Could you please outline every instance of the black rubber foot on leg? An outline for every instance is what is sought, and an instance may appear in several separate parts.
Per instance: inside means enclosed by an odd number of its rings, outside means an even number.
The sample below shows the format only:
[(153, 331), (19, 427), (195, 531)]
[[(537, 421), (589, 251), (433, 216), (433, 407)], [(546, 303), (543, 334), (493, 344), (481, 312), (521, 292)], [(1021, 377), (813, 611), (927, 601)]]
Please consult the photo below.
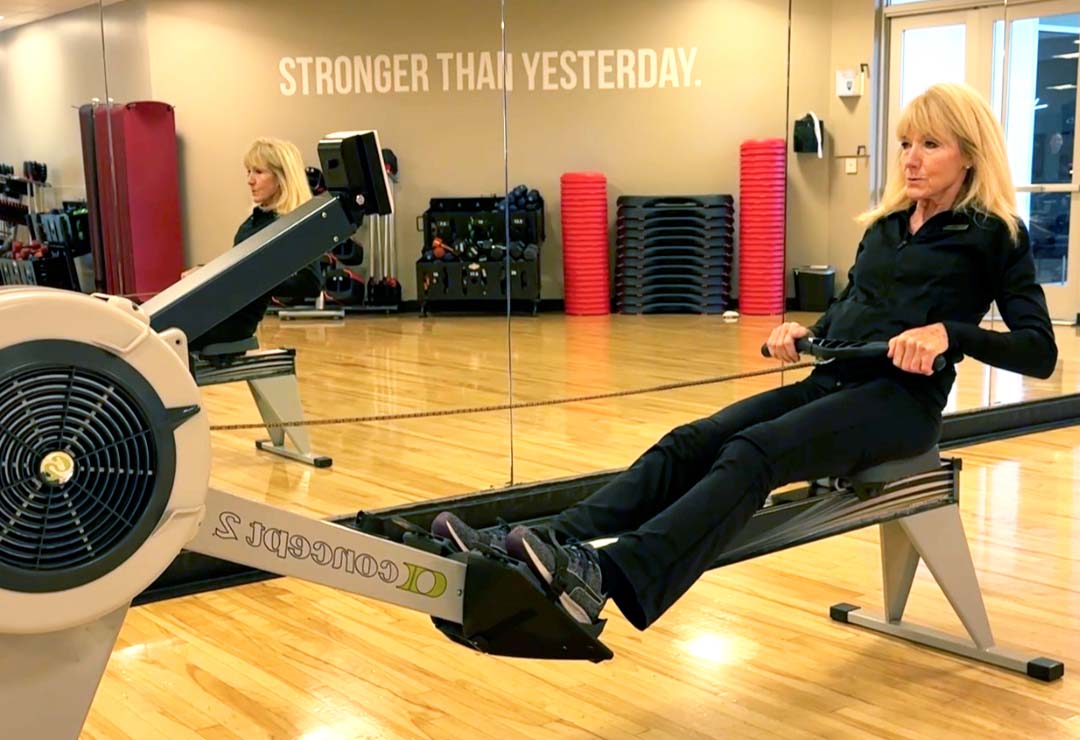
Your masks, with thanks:
[(332, 466), (333, 462), (332, 457), (323, 456), (319, 456), (314, 458), (314, 467), (319, 468), (328, 468)]
[(859, 610), (859, 606), (841, 602), (830, 607), (830, 617), (835, 621), (846, 623), (849, 622), (848, 616), (851, 612)]
[(1039, 658), (1028, 662), (1027, 667), (1027, 675), (1045, 682), (1050, 682), (1060, 679), (1064, 673), (1064, 664), (1057, 660), (1046, 658)]

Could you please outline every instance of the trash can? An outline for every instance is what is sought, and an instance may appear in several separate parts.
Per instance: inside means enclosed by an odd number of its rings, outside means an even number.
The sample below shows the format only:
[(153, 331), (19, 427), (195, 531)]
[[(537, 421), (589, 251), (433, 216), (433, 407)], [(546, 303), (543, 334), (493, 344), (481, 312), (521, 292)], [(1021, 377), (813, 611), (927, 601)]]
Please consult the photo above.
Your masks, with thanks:
[(835, 281), (835, 268), (827, 265), (811, 265), (793, 268), (797, 310), (804, 311), (825, 311), (834, 297)]

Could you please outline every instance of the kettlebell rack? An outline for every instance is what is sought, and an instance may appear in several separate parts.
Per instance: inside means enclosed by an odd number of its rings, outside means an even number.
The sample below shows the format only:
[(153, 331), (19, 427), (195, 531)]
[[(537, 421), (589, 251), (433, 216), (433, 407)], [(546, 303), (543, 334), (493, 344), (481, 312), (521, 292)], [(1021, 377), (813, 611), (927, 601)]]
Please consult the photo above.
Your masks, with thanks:
[(454, 310), (503, 311), (509, 297), (511, 305), (526, 306), (535, 316), (539, 309), (541, 290), (540, 250), (546, 236), (544, 201), (538, 191), (519, 184), (504, 199), (493, 196), (446, 198), (432, 198), (428, 209), (417, 220), (417, 228), (424, 235), (420, 258), (416, 262), (417, 291), (421, 316), (426, 316), (431, 308)]

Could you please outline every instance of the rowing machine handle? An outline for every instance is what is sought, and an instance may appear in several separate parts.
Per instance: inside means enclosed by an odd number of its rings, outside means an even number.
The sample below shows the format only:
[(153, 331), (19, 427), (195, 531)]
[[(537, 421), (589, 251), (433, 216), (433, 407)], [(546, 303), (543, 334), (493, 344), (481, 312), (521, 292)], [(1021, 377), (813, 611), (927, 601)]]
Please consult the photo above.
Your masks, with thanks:
[[(795, 348), (801, 354), (807, 354), (822, 360), (839, 360), (861, 358), (879, 358), (887, 356), (888, 350), (888, 342), (876, 341), (852, 341), (829, 339), (813, 339), (805, 337), (795, 340)], [(939, 355), (934, 359), (933, 372), (939, 372), (945, 367), (946, 361), (944, 355)], [(763, 357), (771, 357), (768, 346), (764, 343), (761, 348)]]

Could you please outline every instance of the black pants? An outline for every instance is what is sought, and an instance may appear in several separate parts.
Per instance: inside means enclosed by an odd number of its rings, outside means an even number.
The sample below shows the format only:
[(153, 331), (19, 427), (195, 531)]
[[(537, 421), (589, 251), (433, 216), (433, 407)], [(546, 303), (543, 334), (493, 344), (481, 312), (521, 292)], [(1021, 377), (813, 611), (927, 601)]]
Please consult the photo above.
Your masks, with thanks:
[(897, 381), (887, 378), (848, 383), (819, 368), (804, 381), (771, 390), (728, 406), (712, 416), (673, 429), (624, 472), (588, 498), (564, 511), (551, 523), (557, 533), (582, 540), (618, 535), (619, 541), (600, 549), (605, 589), (630, 623), (642, 631), (660, 617), (715, 561), (724, 548), (749, 521), (774, 488), (789, 483), (850, 474), (882, 462), (917, 455), (937, 442), (941, 427), (941, 411), (916, 398)]

